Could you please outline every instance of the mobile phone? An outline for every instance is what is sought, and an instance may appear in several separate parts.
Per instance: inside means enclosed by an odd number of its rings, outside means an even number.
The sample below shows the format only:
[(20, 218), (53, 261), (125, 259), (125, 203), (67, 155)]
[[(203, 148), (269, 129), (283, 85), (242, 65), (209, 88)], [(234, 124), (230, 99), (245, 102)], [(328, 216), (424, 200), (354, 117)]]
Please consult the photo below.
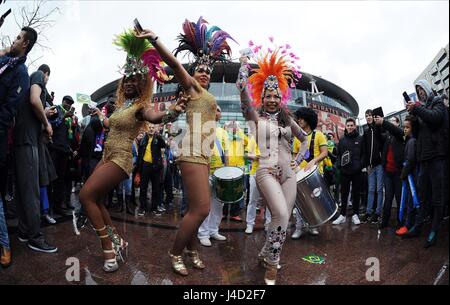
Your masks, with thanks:
[(403, 95), (405, 102), (410, 102), (411, 100), (409, 96), (405, 90), (403, 93)]
[(373, 117), (384, 117), (384, 113), (383, 112), (382, 107), (380, 107), (373, 109), (372, 112)]
[(140, 33), (141, 31), (142, 33), (143, 29), (139, 22), (137, 18), (134, 19), (134, 24), (136, 28)]
[(75, 113), (75, 109), (76, 108), (72, 107), (71, 106), (70, 111), (73, 115)]
[(9, 10), (4, 13), (1, 17), (3, 19), (5, 19), (11, 12), (11, 7)]

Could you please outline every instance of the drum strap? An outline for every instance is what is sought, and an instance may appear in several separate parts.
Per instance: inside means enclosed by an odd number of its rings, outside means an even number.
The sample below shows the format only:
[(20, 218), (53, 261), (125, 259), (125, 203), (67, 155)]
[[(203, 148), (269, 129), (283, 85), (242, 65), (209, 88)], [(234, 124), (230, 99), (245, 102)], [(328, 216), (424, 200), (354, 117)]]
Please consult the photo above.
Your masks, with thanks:
[(308, 162), (311, 161), (314, 157), (314, 143), (316, 131), (314, 130), (312, 133), (309, 149), (309, 154), (307, 159), (304, 160)]
[(221, 157), (223, 165), (225, 165), (225, 159), (224, 154), (221, 143), (220, 142), (218, 138), (216, 136), (215, 141), (215, 142)]

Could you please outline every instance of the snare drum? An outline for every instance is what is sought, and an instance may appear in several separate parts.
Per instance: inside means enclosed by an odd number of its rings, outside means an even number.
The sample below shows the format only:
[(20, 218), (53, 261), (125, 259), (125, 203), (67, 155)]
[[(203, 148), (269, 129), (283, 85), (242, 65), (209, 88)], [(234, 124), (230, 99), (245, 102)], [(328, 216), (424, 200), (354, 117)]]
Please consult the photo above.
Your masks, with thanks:
[(237, 167), (222, 167), (213, 172), (213, 190), (215, 194), (217, 201), (224, 204), (231, 204), (240, 202), (244, 196), (244, 172), (241, 168)]
[(320, 174), (316, 164), (311, 170), (307, 172), (302, 169), (297, 174), (297, 195), (295, 204), (300, 211), (303, 219), (307, 222), (310, 227), (320, 226), (330, 220), (338, 212), (338, 207), (328, 190), (327, 186), (323, 178)]

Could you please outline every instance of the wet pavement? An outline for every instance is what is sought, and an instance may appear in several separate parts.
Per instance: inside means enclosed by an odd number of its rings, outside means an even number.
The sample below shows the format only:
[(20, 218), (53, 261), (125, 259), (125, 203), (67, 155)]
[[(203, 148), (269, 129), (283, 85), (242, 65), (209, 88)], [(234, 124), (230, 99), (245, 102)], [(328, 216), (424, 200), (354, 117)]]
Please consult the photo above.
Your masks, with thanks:
[[(14, 220), (9, 220), (13, 263), (8, 269), (0, 269), (0, 284), (54, 284), (58, 285), (75, 284), (87, 285), (106, 284), (139, 285), (145, 284), (158, 285), (226, 285), (230, 284), (263, 285), (264, 269), (257, 263), (257, 255), (264, 242), (264, 231), (262, 219), (258, 217), (254, 232), (250, 235), (244, 233), (246, 222), (222, 221), (221, 233), (227, 237), (227, 241), (212, 241), (212, 247), (199, 246), (200, 255), (208, 268), (196, 271), (188, 262), (189, 276), (183, 277), (172, 272), (167, 252), (171, 247), (175, 237), (177, 224), (181, 218), (176, 208), (159, 216), (134, 216), (123, 213), (110, 213), (119, 232), (129, 243), (128, 253), (125, 257), (125, 263), (120, 263), (119, 270), (113, 273), (105, 273), (102, 269), (103, 259), (99, 240), (89, 225), (82, 229), (80, 235), (74, 235), (71, 217), (59, 218), (57, 225), (47, 226), (43, 230), (48, 240), (60, 249), (55, 255), (34, 252), (18, 240)], [(356, 226), (347, 221), (344, 225), (335, 226), (329, 223), (321, 227), (319, 236), (304, 235), (298, 240), (287, 239), (281, 257), (282, 270), (278, 274), (277, 284), (286, 285), (363, 284), (423, 284), (427, 285), (438, 284), (449, 285), (449, 273), (448, 269), (449, 253), (448, 220), (446, 220), (436, 245), (428, 250), (423, 248), (425, 236), (410, 240), (402, 240), (394, 234), (394, 228), (389, 228), (379, 231), (376, 224), (363, 224)], [(80, 271), (79, 281), (68, 281), (65, 275), (73, 275), (73, 261), (79, 261)], [(324, 264), (315, 264), (301, 259), (309, 255), (315, 255), (324, 258)], [(379, 261), (379, 281), (369, 281), (366, 275), (376, 276), (373, 269)], [(294, 229), (291, 225), (288, 234), (292, 234)], [(293, 217), (290, 225), (295, 223)]]

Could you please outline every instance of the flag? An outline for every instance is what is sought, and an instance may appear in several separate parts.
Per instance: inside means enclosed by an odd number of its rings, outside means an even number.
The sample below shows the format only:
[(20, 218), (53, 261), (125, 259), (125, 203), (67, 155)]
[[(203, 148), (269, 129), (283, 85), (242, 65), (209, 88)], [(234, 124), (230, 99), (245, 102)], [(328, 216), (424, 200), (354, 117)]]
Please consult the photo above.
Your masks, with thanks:
[(77, 102), (84, 104), (86, 104), (91, 108), (93, 108), (97, 106), (97, 105), (98, 104), (91, 100), (91, 99), (89, 95), (80, 93), (78, 93), (77, 92), (76, 97)]

